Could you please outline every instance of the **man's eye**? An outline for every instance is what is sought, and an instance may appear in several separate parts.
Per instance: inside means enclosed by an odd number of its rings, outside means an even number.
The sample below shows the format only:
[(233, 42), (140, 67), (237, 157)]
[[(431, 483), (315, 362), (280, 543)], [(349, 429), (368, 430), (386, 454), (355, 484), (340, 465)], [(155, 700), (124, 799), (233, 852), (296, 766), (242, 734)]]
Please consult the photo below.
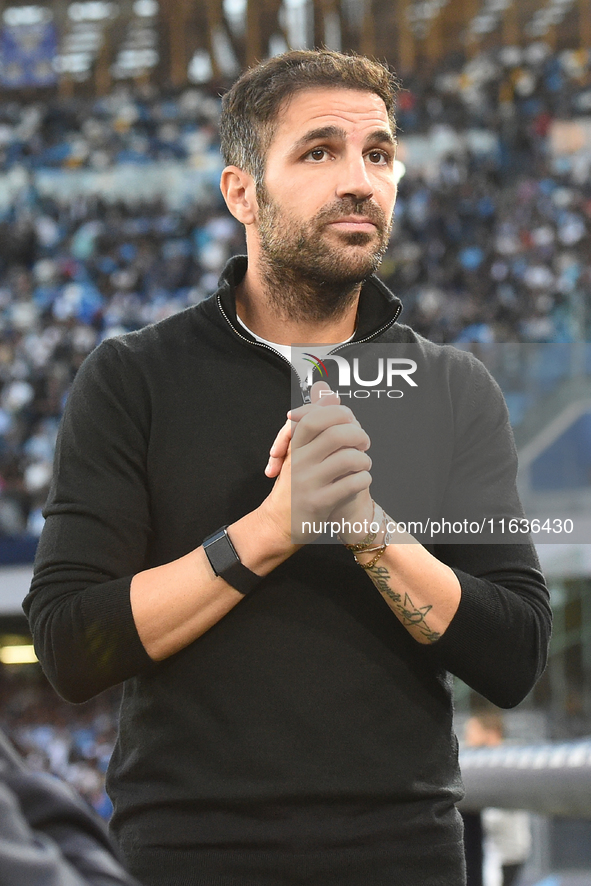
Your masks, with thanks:
[(315, 148), (309, 152), (307, 156), (312, 159), (318, 161), (324, 159), (327, 153), (326, 149), (322, 148)]
[(386, 154), (381, 151), (375, 150), (369, 152), (367, 156), (371, 163), (376, 165), (380, 165), (387, 164), (388, 158)]

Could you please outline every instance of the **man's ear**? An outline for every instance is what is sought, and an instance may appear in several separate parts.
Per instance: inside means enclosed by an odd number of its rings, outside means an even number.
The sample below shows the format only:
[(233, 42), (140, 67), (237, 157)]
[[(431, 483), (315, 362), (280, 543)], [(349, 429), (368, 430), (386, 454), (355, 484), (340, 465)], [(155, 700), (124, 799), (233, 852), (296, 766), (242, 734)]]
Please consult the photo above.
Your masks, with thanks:
[(245, 225), (253, 224), (257, 220), (258, 204), (256, 198), (256, 189), (254, 181), (250, 174), (235, 166), (226, 166), (221, 174), (220, 187), (222, 194), (230, 212), (240, 222)]

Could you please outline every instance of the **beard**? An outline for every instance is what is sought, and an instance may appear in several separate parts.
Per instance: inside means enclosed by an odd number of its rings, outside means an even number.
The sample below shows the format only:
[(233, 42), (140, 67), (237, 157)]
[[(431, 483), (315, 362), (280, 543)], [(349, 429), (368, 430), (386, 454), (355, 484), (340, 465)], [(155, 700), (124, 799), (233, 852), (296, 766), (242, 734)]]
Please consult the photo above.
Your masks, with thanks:
[[(388, 245), (392, 224), (378, 205), (370, 200), (356, 201), (352, 198), (335, 201), (322, 209), (309, 221), (297, 220), (288, 214), (270, 197), (263, 183), (257, 190), (261, 272), (270, 306), (283, 316), (304, 321), (322, 321), (339, 318), (355, 302), (361, 285), (379, 266)], [(375, 232), (338, 231), (337, 237), (327, 237), (325, 229), (330, 223), (350, 215), (359, 215), (369, 219), (375, 226)]]

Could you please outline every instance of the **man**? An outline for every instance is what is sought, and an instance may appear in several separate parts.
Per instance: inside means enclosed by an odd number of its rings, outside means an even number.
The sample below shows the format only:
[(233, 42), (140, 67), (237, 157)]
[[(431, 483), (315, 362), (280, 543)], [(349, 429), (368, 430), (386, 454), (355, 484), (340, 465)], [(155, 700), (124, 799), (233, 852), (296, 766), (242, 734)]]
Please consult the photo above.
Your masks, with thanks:
[[(232, 259), (213, 298), (164, 322), (100, 346), (80, 370), (67, 404), (32, 589), (26, 603), (40, 659), (58, 691), (75, 702), (125, 680), (120, 730), (107, 781), (114, 804), (113, 831), (133, 873), (146, 884), (300, 884), (457, 886), (464, 880), (461, 824), (454, 803), (462, 795), (452, 717), (450, 670), (501, 705), (514, 705), (527, 693), (544, 666), (550, 618), (546, 591), (529, 545), (453, 545), (387, 544), (396, 526), (372, 499), (368, 435), (349, 408), (314, 388), (314, 401), (293, 409), (292, 424), (282, 429), (290, 402), (291, 342), (346, 347), (343, 342), (401, 343), (417, 349), (437, 397), (409, 429), (414, 459), (399, 466), (396, 449), (387, 442), (385, 474), (410, 491), (422, 477), (421, 508), (460, 497), (477, 484), (490, 508), (516, 508), (515, 467), (503, 400), (478, 361), (451, 349), (436, 348), (396, 323), (400, 302), (372, 275), (387, 245), (395, 196), (394, 78), (379, 63), (326, 51), (293, 51), (246, 72), (224, 98), (221, 129), (226, 166), (220, 182), (228, 207), (246, 229), (248, 258)], [(339, 524), (344, 545), (312, 545), (304, 523), (330, 520)], [(490, 466), (489, 453), (507, 452), (506, 467)], [(477, 460), (467, 458), (484, 437), (490, 449)]]
[(117, 859), (103, 823), (70, 786), (47, 774), (30, 771), (0, 730), (0, 882), (5, 886), (37, 886), (41, 884), (55, 886), (139, 886), (123, 868)]

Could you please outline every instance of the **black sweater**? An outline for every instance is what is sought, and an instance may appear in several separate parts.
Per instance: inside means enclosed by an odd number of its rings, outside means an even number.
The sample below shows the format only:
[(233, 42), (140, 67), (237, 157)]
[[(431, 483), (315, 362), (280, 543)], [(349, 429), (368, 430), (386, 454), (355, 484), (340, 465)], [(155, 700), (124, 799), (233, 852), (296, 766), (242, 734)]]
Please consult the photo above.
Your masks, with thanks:
[[(459, 608), (444, 636), (429, 648), (415, 643), (345, 548), (339, 545), (308, 545), (279, 567), (208, 632), (165, 662), (152, 663), (140, 642), (131, 614), (129, 588), (134, 573), (185, 555), (213, 531), (255, 509), (272, 487), (264, 472), (269, 448), (289, 409), (292, 369), (276, 352), (255, 343), (236, 321), (233, 290), (245, 269), (245, 259), (230, 262), (216, 296), (158, 324), (100, 345), (81, 367), (69, 398), (57, 447), (55, 472), (31, 590), (25, 602), (41, 663), (59, 693), (77, 702), (125, 681), (119, 738), (108, 775), (115, 810), (113, 828), (136, 874), (146, 882), (189, 883), (199, 847), (203, 883), (264, 883), (263, 873), (223, 880), (228, 848), (261, 854), (256, 865), (291, 847), (322, 867), (330, 857), (342, 883), (359, 883), (350, 852), (372, 846), (371, 859), (404, 857), (407, 873), (398, 886), (458, 883), (458, 828), (452, 804), (462, 795), (452, 725), (451, 672), (500, 706), (514, 706), (527, 694), (544, 667), (550, 628), (548, 596), (530, 545), (438, 544), (430, 549), (457, 572), (463, 592)], [(514, 452), (503, 399), (479, 362), (455, 349), (432, 345), (397, 323), (399, 303), (375, 277), (363, 287), (356, 339), (412, 344), (431, 371), (432, 406), (405, 430), (407, 455), (381, 448), (373, 435), (374, 495), (381, 504), (379, 480), (396, 473), (409, 495), (420, 485), (420, 513), (441, 513), (442, 502), (472, 497), (477, 482), (488, 513), (517, 513)], [(277, 883), (307, 881), (297, 862)], [(441, 849), (428, 863), (424, 842)], [(327, 873), (305, 875), (328, 882)], [(490, 454), (506, 452), (500, 464)]]

